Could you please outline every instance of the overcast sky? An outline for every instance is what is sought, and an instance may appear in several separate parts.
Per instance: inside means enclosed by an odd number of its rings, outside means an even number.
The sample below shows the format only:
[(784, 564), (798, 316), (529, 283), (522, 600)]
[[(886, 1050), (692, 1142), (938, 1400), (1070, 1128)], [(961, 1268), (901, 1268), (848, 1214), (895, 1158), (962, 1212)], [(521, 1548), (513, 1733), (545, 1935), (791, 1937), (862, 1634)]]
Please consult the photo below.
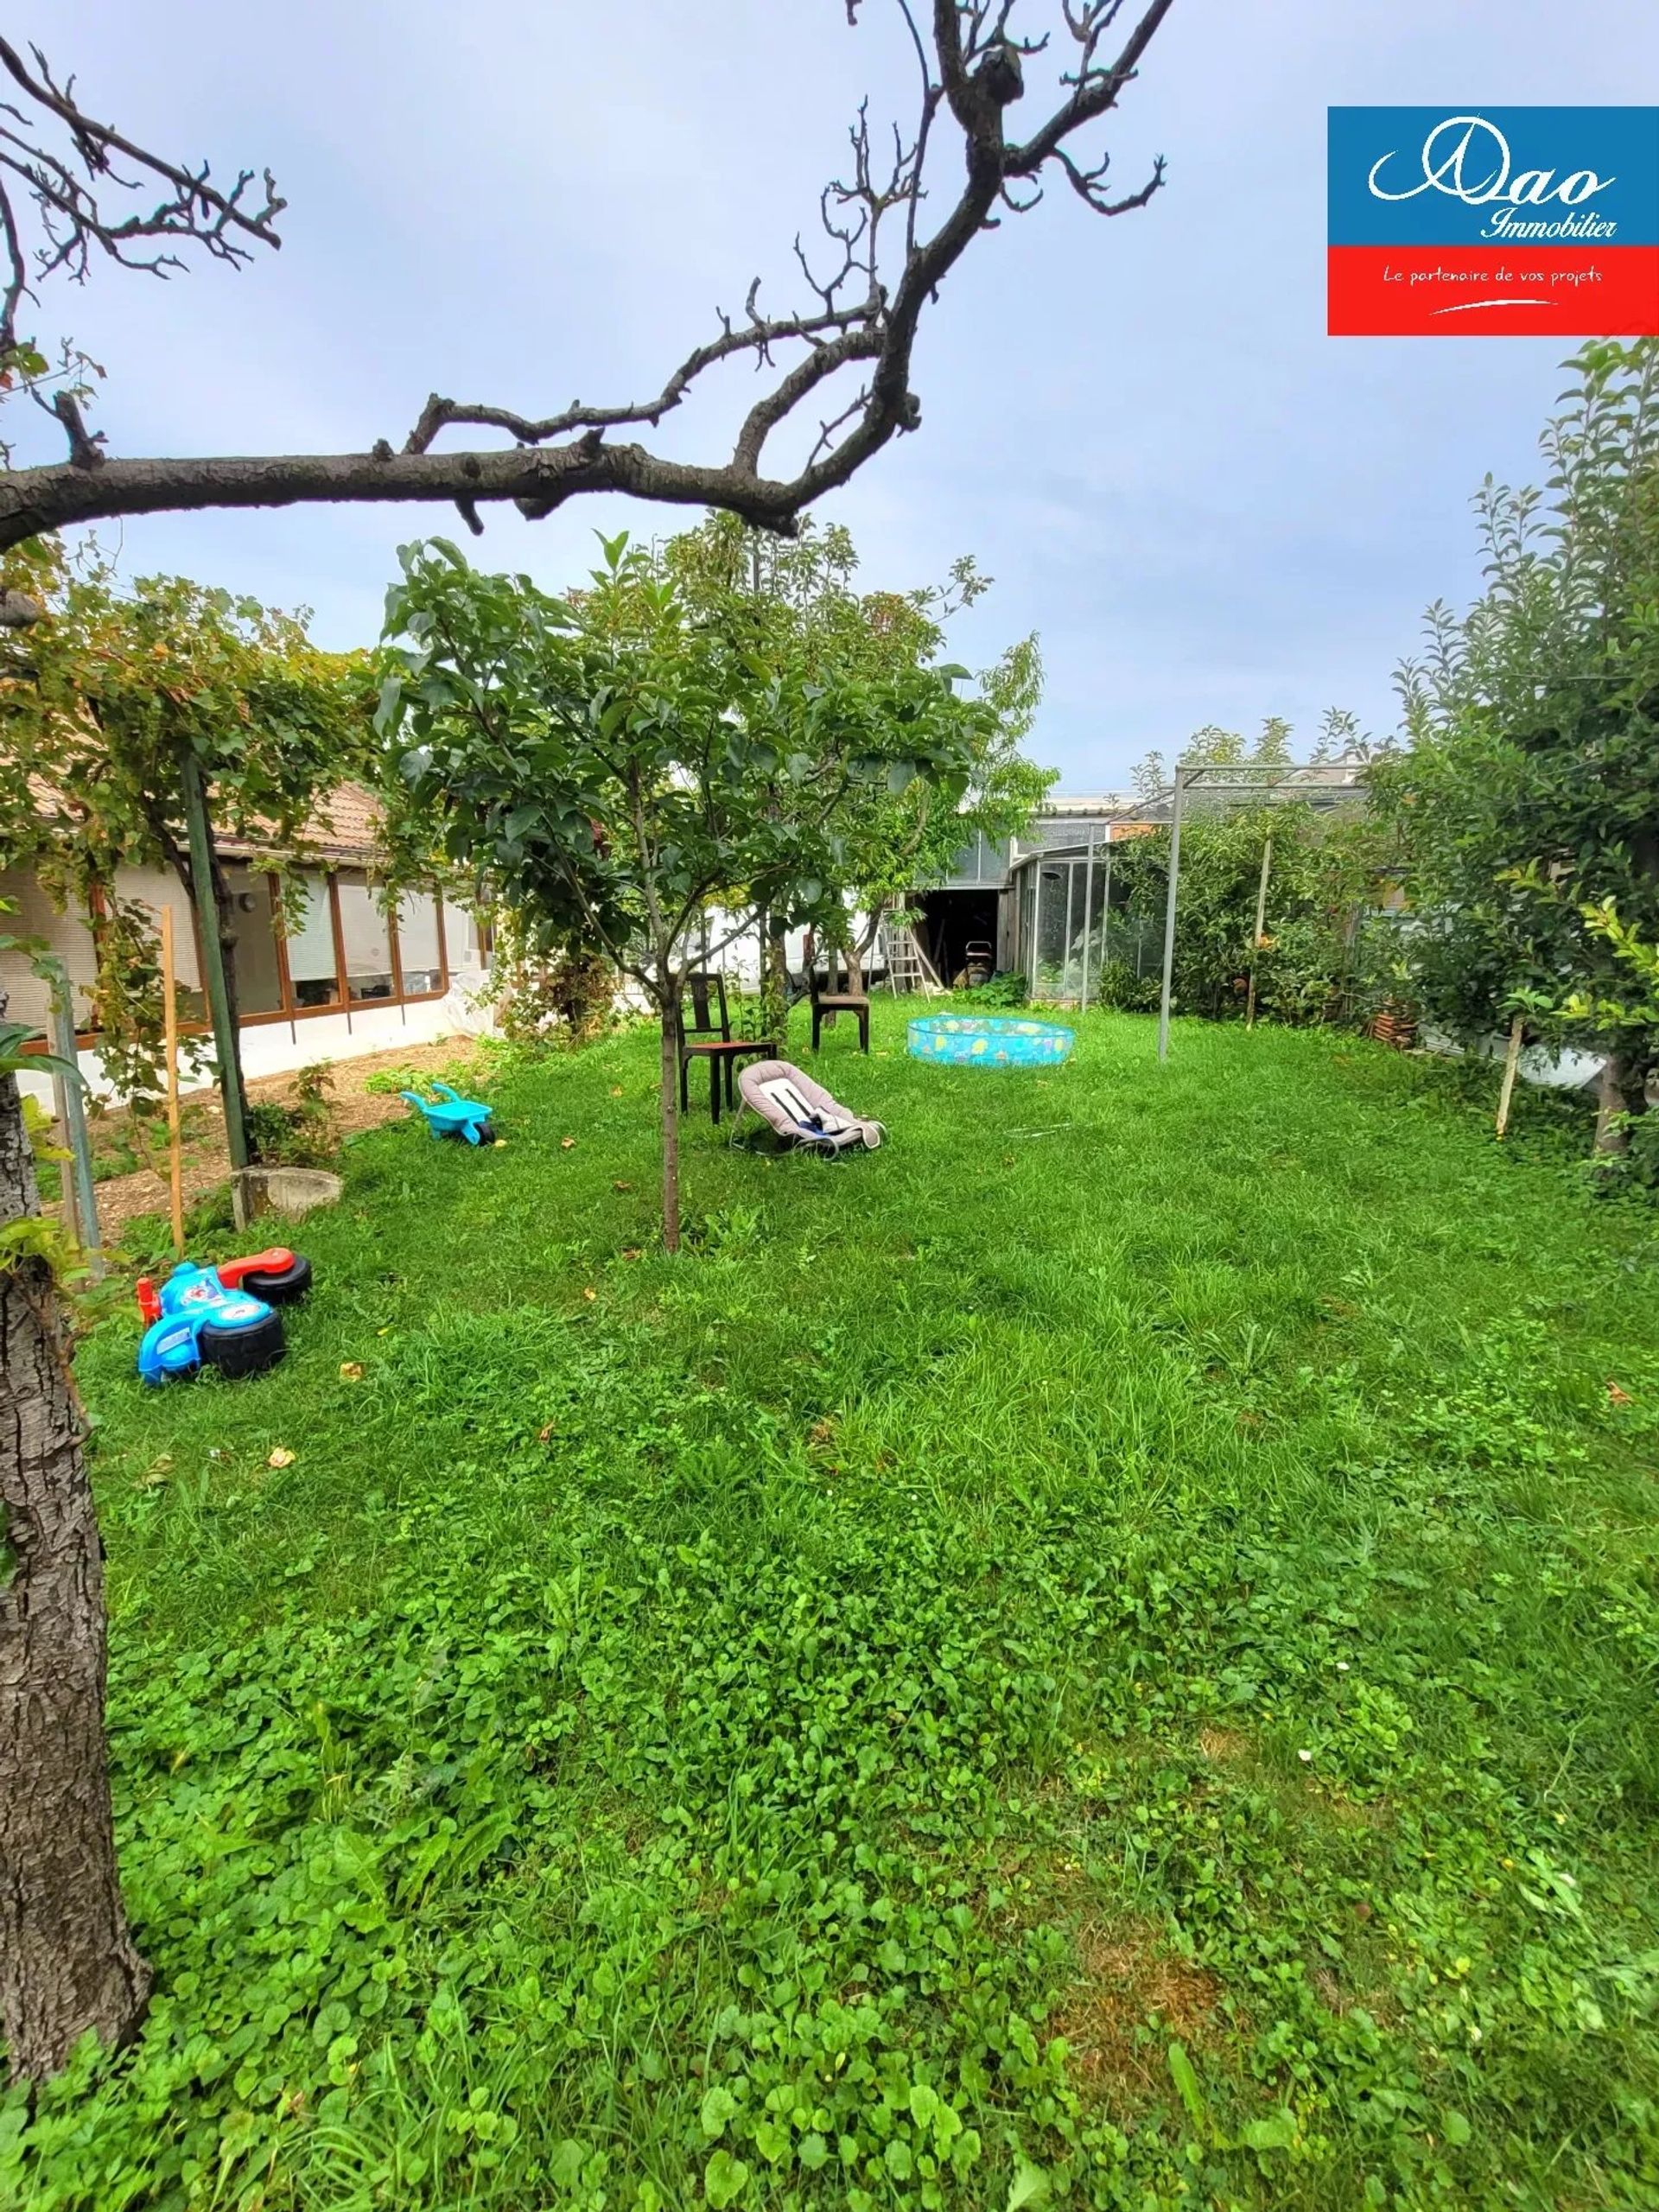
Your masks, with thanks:
[[(1557, 345), (1524, 339), (1328, 340), (1324, 334), (1325, 122), (1328, 104), (1619, 104), (1659, 84), (1659, 10), (1651, 0), (1604, 0), (1591, 16), (1567, 0), (1178, 0), (1119, 116), (1100, 137), (1125, 189), (1163, 152), (1168, 185), (1144, 213), (1103, 222), (1066, 193), (975, 244), (925, 326), (912, 375), (925, 418), (824, 509), (854, 529), (868, 587), (909, 588), (971, 551), (996, 587), (957, 626), (953, 650), (976, 666), (1029, 628), (1040, 633), (1049, 684), (1031, 749), (1074, 791), (1116, 786), (1149, 747), (1169, 751), (1207, 721), (1243, 728), (1282, 714), (1308, 742), (1325, 705), (1351, 706), (1373, 729), (1393, 726), (1390, 671), (1433, 597), (1466, 598), (1478, 581), (1468, 498), (1482, 475), (1535, 476), (1536, 434), (1561, 385)], [(273, 168), (287, 200), (283, 251), (234, 275), (208, 264), (168, 283), (109, 274), (48, 305), (110, 372), (96, 418), (118, 454), (352, 449), (404, 436), (429, 391), (539, 412), (652, 391), (760, 273), (775, 305), (790, 298), (791, 241), (842, 160), (846, 120), (866, 90), (878, 117), (908, 114), (912, 89), (890, 0), (866, 0), (855, 33), (841, 0), (286, 0), (264, 10), (203, 0), (11, 0), (7, 35), (38, 38), (93, 111), (162, 152)], [(397, 543), (429, 531), (465, 535), (452, 510), (343, 508), (137, 519), (118, 538), (129, 575), (174, 569), (315, 612), (323, 643), (372, 641)], [(582, 500), (541, 525), (493, 508), (473, 557), (562, 586), (588, 566), (594, 528), (663, 531), (664, 511)], [(751, 391), (743, 372), (663, 441), (685, 455), (710, 454)], [(1058, 17), (1058, 0), (1023, 0), (1030, 25)]]

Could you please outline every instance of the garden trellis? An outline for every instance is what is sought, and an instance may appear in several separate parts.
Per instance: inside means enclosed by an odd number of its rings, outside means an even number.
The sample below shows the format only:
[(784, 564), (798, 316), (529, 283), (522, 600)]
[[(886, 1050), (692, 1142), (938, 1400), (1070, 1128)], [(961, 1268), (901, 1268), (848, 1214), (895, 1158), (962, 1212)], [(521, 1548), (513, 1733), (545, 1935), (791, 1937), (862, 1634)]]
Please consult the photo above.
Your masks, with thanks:
[[(1177, 925), (1182, 821), (1194, 798), (1216, 801), (1224, 810), (1243, 799), (1256, 804), (1301, 804), (1320, 810), (1363, 798), (1363, 763), (1342, 760), (1298, 765), (1236, 763), (1178, 766), (1170, 798), (1170, 841), (1157, 1049), (1160, 1064), (1167, 1060)], [(1255, 930), (1250, 951), (1250, 1013), (1254, 1015), (1255, 967), (1266, 918), (1272, 862), (1272, 829), (1265, 836)]]

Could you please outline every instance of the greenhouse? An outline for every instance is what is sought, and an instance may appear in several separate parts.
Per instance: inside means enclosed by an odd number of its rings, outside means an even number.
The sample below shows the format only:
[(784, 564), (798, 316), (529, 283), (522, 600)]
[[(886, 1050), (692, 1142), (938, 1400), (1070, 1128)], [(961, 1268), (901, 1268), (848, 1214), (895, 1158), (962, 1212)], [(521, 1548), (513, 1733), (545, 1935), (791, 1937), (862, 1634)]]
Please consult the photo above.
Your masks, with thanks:
[(1160, 944), (1155, 926), (1112, 910), (1115, 852), (1128, 838), (1145, 835), (1152, 824), (1115, 823), (1083, 842), (1033, 850), (1017, 858), (1010, 870), (1007, 902), (1011, 922), (1007, 964), (1023, 975), (1033, 998), (1086, 1007), (1097, 993), (1102, 970), (1109, 965), (1124, 967), (1135, 980), (1157, 972)]

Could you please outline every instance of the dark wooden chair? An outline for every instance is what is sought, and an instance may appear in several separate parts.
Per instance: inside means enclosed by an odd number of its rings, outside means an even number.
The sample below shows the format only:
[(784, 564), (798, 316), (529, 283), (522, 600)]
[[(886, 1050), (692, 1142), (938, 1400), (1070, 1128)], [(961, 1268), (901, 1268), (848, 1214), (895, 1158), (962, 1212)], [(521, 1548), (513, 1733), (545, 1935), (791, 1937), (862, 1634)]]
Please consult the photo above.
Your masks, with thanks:
[(728, 1108), (734, 1103), (733, 1069), (745, 1057), (768, 1058), (777, 1055), (777, 1040), (771, 1039), (734, 1039), (732, 1034), (723, 974), (697, 970), (685, 976), (685, 996), (690, 1002), (692, 1020), (683, 1023), (679, 1075), (681, 1110), (688, 1109), (689, 1072), (694, 1060), (706, 1060), (710, 1069), (710, 1115), (716, 1126), (720, 1121), (722, 1087)]
[(809, 963), (809, 987), (811, 1007), (811, 1049), (816, 1052), (819, 1049), (821, 1026), (825, 1016), (845, 1013), (854, 1014), (858, 1023), (861, 1052), (869, 1054), (870, 1000), (866, 994), (842, 988), (840, 954), (832, 947), (828, 950), (828, 964), (824, 983), (821, 985), (815, 959)]

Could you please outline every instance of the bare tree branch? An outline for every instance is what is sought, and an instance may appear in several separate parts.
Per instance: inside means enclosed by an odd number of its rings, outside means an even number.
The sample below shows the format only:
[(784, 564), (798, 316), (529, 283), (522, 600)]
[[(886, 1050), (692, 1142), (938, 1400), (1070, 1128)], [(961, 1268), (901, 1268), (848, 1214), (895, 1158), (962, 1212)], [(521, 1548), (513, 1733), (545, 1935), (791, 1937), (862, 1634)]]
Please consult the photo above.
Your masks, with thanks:
[[(149, 151), (87, 113), (75, 99), (73, 78), (59, 84), (39, 48), (32, 47), (33, 69), (10, 42), (0, 37), (0, 67), (22, 91), (25, 105), (0, 101), (0, 230), (5, 239), (10, 276), (0, 297), (0, 353), (10, 353), (18, 343), (17, 320), (24, 298), (33, 296), (15, 202), (18, 186), (33, 203), (41, 241), (35, 254), (36, 280), (62, 270), (83, 282), (95, 250), (124, 265), (162, 276), (185, 264), (175, 252), (145, 250), (156, 242), (186, 241), (233, 265), (249, 260), (255, 245), (281, 246), (273, 224), (285, 205), (266, 170), (262, 204), (248, 197), (255, 174), (245, 170), (227, 193), (213, 185), (208, 163), (188, 169)], [(142, 193), (147, 185), (170, 188), (151, 207), (117, 217), (99, 189)], [(54, 151), (42, 137), (43, 128), (54, 121), (68, 138), (67, 156)], [(123, 175), (117, 160), (129, 163), (137, 175)]]
[(86, 470), (104, 465), (103, 434), (93, 435), (87, 429), (79, 401), (70, 391), (59, 390), (49, 403), (41, 403), (63, 426), (69, 443), (72, 465)]
[[(718, 315), (719, 332), (689, 352), (652, 397), (604, 406), (579, 402), (541, 416), (504, 405), (430, 395), (399, 452), (380, 439), (366, 453), (191, 460), (109, 457), (79, 412), (84, 390), (58, 396), (52, 406), (69, 441), (68, 461), (0, 474), (0, 549), (67, 524), (154, 512), (318, 502), (450, 500), (475, 531), (483, 505), (508, 499), (534, 519), (588, 492), (619, 491), (658, 502), (723, 508), (771, 531), (791, 532), (802, 511), (921, 419), (911, 372), (919, 321), (978, 233), (1038, 205), (1052, 163), (1091, 212), (1109, 216), (1145, 207), (1165, 180), (1161, 156), (1139, 189), (1108, 198), (1109, 157), (1079, 158), (1075, 138), (1116, 107), (1172, 3), (1144, 0), (1114, 59), (1107, 60), (1129, 0), (934, 0), (926, 32), (924, 0), (893, 0), (916, 56), (921, 90), (912, 136), (893, 126), (890, 156), (878, 162), (868, 100), (850, 127), (851, 168), (823, 188), (818, 217), (830, 252), (822, 266), (798, 238), (795, 252), (810, 300), (799, 312), (763, 313), (756, 278), (740, 315)], [(0, 351), (16, 344), (16, 319), (32, 280), (62, 270), (82, 278), (95, 251), (161, 275), (179, 264), (173, 244), (191, 244), (228, 261), (246, 260), (254, 244), (278, 244), (272, 225), (283, 205), (267, 174), (260, 206), (248, 171), (222, 194), (199, 171), (168, 163), (88, 117), (35, 51), (33, 70), (0, 39), (0, 65), (22, 91), (23, 105), (0, 104)], [(697, 464), (671, 461), (612, 433), (658, 427), (711, 371), (741, 358), (770, 380), (745, 416), (727, 458)], [(855, 397), (827, 416), (793, 474), (766, 474), (768, 442), (804, 421), (803, 403), (854, 363), (867, 372)], [(1056, 102), (1023, 141), (1007, 135), (1006, 115), (1026, 94), (1032, 64), (1046, 72)], [(172, 189), (149, 214), (116, 220), (99, 196), (105, 184), (135, 190), (146, 177)], [(957, 137), (963, 164), (931, 227), (930, 176), (948, 137)], [(498, 432), (513, 443), (455, 452), (442, 443), (455, 430)], [(19, 181), (42, 237), (30, 264), (17, 218)], [(67, 156), (43, 143), (48, 124), (68, 134)], [(1022, 19), (1047, 7), (1058, 20), (1029, 33)], [(869, 0), (845, 0), (850, 24)]]

